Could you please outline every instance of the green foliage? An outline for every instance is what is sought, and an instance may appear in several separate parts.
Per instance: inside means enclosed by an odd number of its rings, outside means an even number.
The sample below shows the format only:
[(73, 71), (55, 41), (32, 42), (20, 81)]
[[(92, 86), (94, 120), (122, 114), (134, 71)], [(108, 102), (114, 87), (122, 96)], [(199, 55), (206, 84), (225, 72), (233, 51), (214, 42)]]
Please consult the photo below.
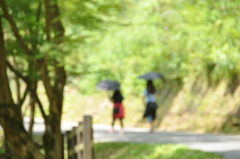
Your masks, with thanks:
[[(74, 58), (68, 57), (74, 60), (68, 68), (69, 72), (74, 72), (80, 74), (80, 80), (85, 84), (80, 84), (81, 91), (85, 92), (93, 92), (95, 89), (89, 89), (89, 86), (93, 87), (100, 80), (110, 78), (119, 81), (127, 87), (125, 92), (140, 92), (137, 80), (138, 75), (150, 71), (155, 71), (163, 73), (167, 79), (173, 79), (178, 78), (182, 80), (188, 75), (201, 76), (210, 71), (207, 68), (209, 64), (214, 64), (209, 76), (209, 80), (217, 81), (223, 78), (227, 79), (240, 71), (239, 64), (240, 55), (238, 46), (239, 42), (239, 22), (236, 17), (239, 13), (239, 8), (238, 1), (223, 1), (219, 2), (202, 0), (194, 1), (159, 1), (155, 0), (147, 1), (142, 0), (133, 2), (123, 1), (121, 11), (117, 9), (108, 18), (118, 20), (116, 23), (105, 23), (105, 29), (98, 32), (94, 32), (84, 41), (84, 45), (79, 45), (75, 53)], [(72, 65), (76, 66), (73, 71)], [(84, 87), (87, 83), (88, 87)]]
[(113, 20), (116, 21), (115, 16), (117, 13), (118, 15), (120, 11), (121, 13), (122, 7), (121, 0), (113, 0), (115, 1), (105, 0), (106, 1), (101, 0), (97, 1), (93, 0), (86, 0), (82, 1), (72, 0), (70, 1), (61, 1), (63, 16), (64, 19), (67, 24), (71, 23), (74, 25), (78, 24), (77, 25), (78, 28), (84, 29), (93, 29), (97, 27), (98, 28), (100, 23), (104, 22), (108, 22)]
[(124, 158), (134, 159), (138, 158), (139, 159), (160, 159), (158, 158), (165, 159), (204, 159), (222, 159), (222, 157), (212, 153), (205, 153), (200, 151), (192, 150), (191, 150), (183, 145), (175, 145), (167, 144), (163, 145), (153, 144), (129, 143), (97, 143), (94, 145), (95, 149), (95, 154), (96, 159), (102, 159), (106, 158), (111, 159), (126, 159)]
[[(208, 79), (215, 82), (222, 78), (232, 80), (233, 77), (240, 72), (240, 65), (238, 64), (240, 59), (239, 46), (240, 42), (239, 37), (239, 21), (237, 17), (240, 11), (239, 2), (235, 0), (212, 1), (200, 0), (195, 1), (191, 0), (186, 1), (152, 0), (131, 1), (127, 0), (100, 0), (102, 1), (88, 0), (80, 1), (72, 0), (68, 1), (60, 0), (61, 11), (62, 15), (60, 17), (64, 24), (65, 30), (65, 36), (64, 43), (58, 46), (50, 42), (44, 41), (45, 35), (44, 16), (42, 15), (45, 11), (40, 1), (35, 1), (21, 2), (14, 0), (7, 2), (9, 6), (11, 14), (17, 22), (17, 25), (25, 43), (31, 48), (37, 59), (47, 55), (50, 61), (54, 61), (54, 59), (61, 59), (61, 65), (65, 65), (69, 76), (69, 82), (73, 83), (76, 76), (78, 86), (83, 93), (91, 93), (95, 91), (94, 87), (98, 81), (109, 78), (119, 81), (126, 86), (125, 92), (138, 92), (142, 89), (138, 85), (137, 77), (141, 74), (150, 71), (156, 71), (164, 74), (167, 79), (178, 79), (183, 80), (187, 75), (201, 76), (206, 74), (209, 78)], [(4, 22), (5, 28), (7, 53), (15, 58), (18, 65), (23, 65), (21, 71), (27, 73), (25, 64), (28, 60), (17, 43), (9, 27)], [(209, 71), (210, 64), (212, 66)]]

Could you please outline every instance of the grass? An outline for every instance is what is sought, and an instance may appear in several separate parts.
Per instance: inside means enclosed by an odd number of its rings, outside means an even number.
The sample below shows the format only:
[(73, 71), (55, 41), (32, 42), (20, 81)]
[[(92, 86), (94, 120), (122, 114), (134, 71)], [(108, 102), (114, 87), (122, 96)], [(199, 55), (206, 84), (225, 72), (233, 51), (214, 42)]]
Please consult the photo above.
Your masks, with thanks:
[(95, 153), (95, 159), (224, 159), (224, 158), (218, 155), (212, 153), (208, 153), (196, 150), (192, 150), (180, 144), (177, 145), (167, 144), (162, 145), (154, 144), (132, 143), (97, 143), (94, 145)]

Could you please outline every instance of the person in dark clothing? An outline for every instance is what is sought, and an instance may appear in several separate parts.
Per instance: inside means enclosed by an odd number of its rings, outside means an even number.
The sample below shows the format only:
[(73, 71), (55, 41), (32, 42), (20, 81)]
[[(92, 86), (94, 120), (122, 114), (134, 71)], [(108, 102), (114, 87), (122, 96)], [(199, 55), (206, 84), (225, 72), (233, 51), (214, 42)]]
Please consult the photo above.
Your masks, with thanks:
[(111, 130), (110, 128), (109, 132), (112, 133), (114, 132), (114, 128), (115, 120), (118, 119), (119, 119), (121, 127), (121, 131), (120, 129), (119, 134), (123, 134), (123, 128), (124, 124), (123, 126), (124, 111), (124, 107), (122, 103), (123, 99), (124, 99), (122, 95), (120, 90), (116, 90), (111, 98), (111, 100), (113, 103), (113, 113), (112, 117)]
[(145, 100), (146, 105), (143, 117), (145, 118), (146, 116), (148, 119), (148, 120), (150, 127), (150, 132), (151, 132), (155, 131), (153, 129), (153, 124), (154, 118), (155, 120), (157, 106), (155, 96), (155, 88), (152, 81), (150, 80), (148, 81), (147, 82), (147, 86), (143, 93)]

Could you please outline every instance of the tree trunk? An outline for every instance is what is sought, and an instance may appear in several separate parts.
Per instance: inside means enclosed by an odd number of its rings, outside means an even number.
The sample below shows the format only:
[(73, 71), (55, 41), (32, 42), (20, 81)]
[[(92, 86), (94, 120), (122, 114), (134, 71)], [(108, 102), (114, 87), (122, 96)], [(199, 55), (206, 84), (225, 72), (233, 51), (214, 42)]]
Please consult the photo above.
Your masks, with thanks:
[(35, 94), (36, 94), (37, 86), (37, 81), (32, 81), (27, 85), (30, 85), (30, 100), (29, 104), (30, 110), (30, 118), (28, 130), (29, 135), (32, 136), (34, 123), (35, 113), (35, 106), (37, 102)]
[[(64, 87), (66, 83), (66, 75), (65, 70), (63, 66), (59, 66), (58, 60), (55, 60), (55, 66), (54, 82), (53, 86), (51, 86), (48, 74), (47, 68), (45, 67), (42, 68), (41, 74), (48, 97), (50, 105), (49, 115), (46, 121), (45, 120), (46, 130), (44, 136), (44, 143), (46, 155), (46, 159), (62, 159), (62, 144), (61, 123), (62, 107), (63, 101), (63, 97)], [(64, 30), (63, 26), (58, 17), (60, 16), (58, 5), (56, 0), (46, 0), (44, 1), (46, 13), (46, 28), (47, 40), (50, 41), (52, 40), (56, 45), (60, 44), (64, 35)], [(54, 37), (51, 37), (51, 33), (54, 33)], [(42, 66), (44, 65), (39, 65)]]
[[(7, 68), (6, 57), (3, 34), (2, 20), (2, 16), (0, 14), (0, 69), (0, 84), (1, 82), (0, 89), (0, 123), (6, 135), (6, 138), (9, 142), (13, 148), (16, 153), (24, 159), (43, 159), (43, 157), (38, 150), (34, 144), (34, 143), (29, 137), (25, 129), (24, 129), (22, 117), (20, 108), (15, 105), (11, 93), (9, 84), (6, 70)], [(16, 131), (17, 133), (19, 135), (16, 135)]]

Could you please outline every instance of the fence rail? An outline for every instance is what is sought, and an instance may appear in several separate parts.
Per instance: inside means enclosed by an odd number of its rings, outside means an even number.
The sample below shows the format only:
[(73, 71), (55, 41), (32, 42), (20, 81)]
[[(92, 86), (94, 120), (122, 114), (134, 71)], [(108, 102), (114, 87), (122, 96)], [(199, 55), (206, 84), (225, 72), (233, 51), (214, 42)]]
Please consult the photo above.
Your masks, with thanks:
[(72, 127), (74, 128), (70, 131), (67, 131), (66, 135), (67, 141), (68, 155), (68, 159), (94, 159), (93, 140), (92, 120), (92, 117), (90, 116), (84, 116), (83, 121), (81, 122), (78, 123), (80, 124), (76, 127)]

